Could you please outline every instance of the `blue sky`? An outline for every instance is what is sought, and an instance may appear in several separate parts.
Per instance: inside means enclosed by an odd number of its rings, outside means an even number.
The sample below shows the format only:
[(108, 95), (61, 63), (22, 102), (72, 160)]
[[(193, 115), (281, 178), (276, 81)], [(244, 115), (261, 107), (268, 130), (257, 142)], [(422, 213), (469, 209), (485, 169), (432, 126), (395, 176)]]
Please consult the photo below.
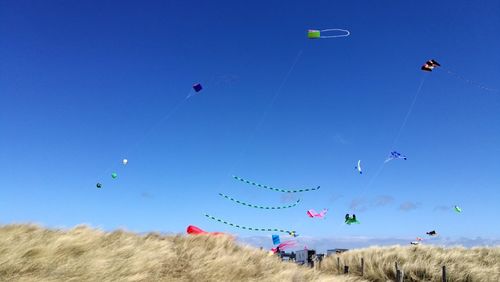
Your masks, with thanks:
[[(205, 219), (205, 213), (247, 226), (289, 228), (312, 238), (413, 238), (433, 229), (450, 238), (500, 238), (500, 228), (497, 224), (499, 192), (500, 92), (485, 90), (448, 72), (492, 88), (500, 89), (500, 20), (500, 4), (493, 1), (421, 1), (410, 3), (399, 1), (317, 1), (313, 4), (303, 1), (285, 4), (281, 1), (217, 2), (187, 1), (121, 1), (118, 6), (115, 1), (3, 1), (0, 8), (0, 223), (34, 222), (53, 227), (69, 227), (82, 223), (109, 230), (122, 227), (133, 231), (183, 232), (189, 223), (207, 230), (229, 232), (243, 236), (268, 235), (233, 229)], [(284, 211), (263, 211), (240, 206), (218, 196), (219, 192), (259, 205), (281, 205), (292, 200), (279, 193), (255, 188), (232, 180), (234, 174), (272, 186), (296, 188), (321, 185), (321, 191), (300, 194), (301, 205)], [(395, 146), (409, 160), (391, 162), (374, 178), (389, 151), (421, 81), (421, 92)], [(306, 29), (344, 28), (352, 32), (350, 37), (324, 40), (307, 40)], [(304, 214), (307, 209), (330, 208), (326, 220), (312, 220)], [(432, 57), (444, 66), (428, 74), (419, 70), (421, 64)], [(194, 82), (200, 82), (205, 88), (200, 94), (182, 102)], [(354, 227), (343, 224), (344, 214), (355, 212), (362, 223)], [(353, 168), (361, 158), (365, 172), (360, 177)], [(464, 209), (461, 215), (450, 210), (455, 203)], [(121, 165), (122, 157), (130, 160), (126, 168)], [(112, 170), (119, 174), (117, 181), (110, 178)], [(96, 182), (103, 182), (103, 189), (95, 189)]]

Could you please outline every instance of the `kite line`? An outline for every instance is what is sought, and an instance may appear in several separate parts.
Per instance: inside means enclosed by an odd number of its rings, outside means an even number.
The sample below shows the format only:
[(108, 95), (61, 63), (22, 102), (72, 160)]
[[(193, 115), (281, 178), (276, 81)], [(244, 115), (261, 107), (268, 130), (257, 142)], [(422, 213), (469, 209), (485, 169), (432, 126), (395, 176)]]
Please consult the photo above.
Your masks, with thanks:
[(293, 231), (275, 228), (261, 228), (249, 227), (236, 224), (217, 218), (208, 214), (205, 214), (206, 217), (210, 219), (214, 220), (227, 225), (242, 229), (254, 231), (273, 232), (277, 232), (286, 233), (292, 236), (297, 236), (296, 231)]
[(273, 209), (271, 210), (280, 209), (284, 209), (293, 207), (297, 205), (300, 201), (300, 199), (299, 199), (294, 203), (290, 205), (280, 206), (275, 206), (277, 207), (271, 206), (262, 206), (250, 204), (233, 198), (221, 193), (219, 193), (219, 195), (227, 199), (242, 205), (259, 209), (267, 209), (265, 210)]
[(271, 187), (266, 185), (264, 185), (248, 180), (241, 178), (237, 176), (233, 176), (233, 178), (242, 182), (255, 186), (262, 188), (263, 188), (280, 192), (287, 193), (295, 193), (312, 191), (321, 189), (320, 188), (320, 186), (319, 186), (315, 188), (310, 188), (294, 190), (289, 190), (278, 188)]
[[(395, 137), (391, 146), (391, 151), (395, 147), (410, 117), (417, 100), (421, 92), (427, 76), (424, 76), (421, 80), (416, 92), (410, 105), (405, 115), (405, 117)], [(360, 192), (358, 197), (362, 197), (367, 189), (369, 189), (384, 169), (388, 159), (386, 159), (379, 167), (374, 175), (370, 179), (365, 187)], [(391, 152), (391, 156), (394, 153), (401, 155), (397, 151)], [(425, 64), (427, 65), (422, 66), (422, 70), (424, 70), (424, 66), (428, 65), (430, 61)], [(405, 156), (402, 157), (406, 158)]]

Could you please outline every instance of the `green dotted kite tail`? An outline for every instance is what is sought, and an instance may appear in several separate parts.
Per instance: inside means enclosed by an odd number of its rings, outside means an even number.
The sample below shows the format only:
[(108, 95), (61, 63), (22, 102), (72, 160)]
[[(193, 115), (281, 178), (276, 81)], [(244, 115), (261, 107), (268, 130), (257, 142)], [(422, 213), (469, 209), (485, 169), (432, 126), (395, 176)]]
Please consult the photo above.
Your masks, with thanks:
[(222, 223), (227, 225), (242, 229), (254, 231), (262, 231), (267, 232), (265, 231), (273, 232), (277, 232), (286, 233), (292, 236), (296, 237), (299, 235), (294, 231), (286, 230), (274, 228), (256, 228), (248, 227), (231, 223), (215, 217), (208, 214), (205, 214), (206, 217), (211, 219)]
[(247, 203), (238, 200), (221, 193), (219, 193), (219, 195), (227, 199), (242, 205), (259, 209), (265, 209), (269, 210), (284, 209), (293, 207), (297, 205), (300, 201), (300, 199), (299, 199), (294, 203), (290, 205), (282, 206), (275, 206), (277, 207), (269, 206), (260, 206)]
[(312, 191), (320, 189), (320, 186), (319, 186), (315, 188), (311, 188), (295, 190), (290, 190), (275, 188), (257, 183), (241, 178), (237, 176), (233, 176), (233, 178), (242, 182), (253, 185), (258, 187), (272, 190), (285, 193), (292, 193), (305, 192)]

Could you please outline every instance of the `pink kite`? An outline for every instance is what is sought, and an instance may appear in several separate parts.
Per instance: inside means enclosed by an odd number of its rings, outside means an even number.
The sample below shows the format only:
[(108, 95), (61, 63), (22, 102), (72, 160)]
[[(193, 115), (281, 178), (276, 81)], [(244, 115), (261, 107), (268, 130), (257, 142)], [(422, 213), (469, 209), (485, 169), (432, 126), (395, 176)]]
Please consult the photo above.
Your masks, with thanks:
[(279, 248), (280, 252), (281, 251), (288, 249), (290, 247), (291, 247), (295, 246), (296, 242), (294, 241), (287, 241), (280, 244), (276, 247), (271, 249), (271, 250), (273, 253), (277, 253)]
[(318, 213), (314, 210), (312, 209), (307, 211), (307, 215), (312, 218), (316, 217), (319, 218), (323, 218), (325, 217), (327, 212), (328, 212), (328, 209), (324, 209), (319, 213)]
[(227, 235), (227, 234), (220, 232), (207, 232), (195, 226), (191, 225), (190, 224), (187, 228), (187, 233), (191, 235)]

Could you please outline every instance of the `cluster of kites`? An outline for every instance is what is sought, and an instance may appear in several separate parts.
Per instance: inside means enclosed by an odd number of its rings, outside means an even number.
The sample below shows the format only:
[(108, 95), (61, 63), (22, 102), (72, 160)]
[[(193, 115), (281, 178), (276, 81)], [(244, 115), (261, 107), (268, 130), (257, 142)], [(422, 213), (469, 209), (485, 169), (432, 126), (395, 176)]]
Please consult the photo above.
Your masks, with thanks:
[[(118, 176), (117, 172), (112, 172), (110, 176), (111, 176), (112, 179), (117, 179), (118, 177)], [(125, 166), (128, 164), (128, 160), (126, 159), (122, 159), (122, 165)], [(97, 188), (102, 188), (102, 186), (103, 186), (101, 182), (97, 182), (96, 185)]]
[[(285, 233), (294, 237), (298, 236), (297, 232), (292, 229), (271, 228), (251, 227), (227, 221), (208, 214), (204, 214), (207, 218), (235, 228), (253, 231), (278, 232)], [(323, 39), (345, 37), (350, 36), (350, 31), (343, 29), (328, 29), (320, 30), (312, 29), (307, 32), (308, 39)], [(229, 200), (236, 204), (252, 208), (270, 210), (286, 209), (296, 207), (300, 202), (300, 198), (295, 202), (288, 205), (280, 206), (266, 206), (249, 203), (221, 193), (218, 194), (225, 199)], [(260, 188), (283, 193), (296, 193), (314, 191), (319, 189), (319, 187), (300, 189), (283, 189), (261, 184), (237, 176), (233, 176), (235, 180)], [(291, 240), (289, 241), (281, 242), (279, 235), (274, 234), (272, 237), (273, 247), (270, 252), (277, 253), (295, 245), (295, 241)], [(318, 212), (313, 209), (306, 210), (306, 215), (311, 218), (324, 219), (329, 211), (326, 208)], [(385, 163), (396, 160), (408, 160), (407, 156), (397, 151), (391, 151), (384, 162)], [(431, 59), (421, 66), (421, 71), (431, 72), (437, 67), (441, 66), (436, 60)], [(206, 232), (196, 227), (190, 225), (187, 230), (187, 234), (204, 234), (219, 235), (219, 232)], [(360, 224), (355, 214), (346, 214), (344, 218), (344, 223), (348, 225)], [(362, 161), (358, 159), (355, 169), (361, 176), (363, 174)], [(410, 243), (417, 246), (424, 240), (418, 236), (416, 240)], [(434, 230), (426, 233), (430, 236), (438, 236)], [(462, 211), (460, 207), (454, 206), (455, 211), (460, 212)], [(194, 89), (197, 91), (201, 90), (201, 84)]]
[[(296, 238), (299, 234), (292, 228), (258, 227), (252, 227), (228, 221), (208, 214), (204, 215), (209, 219), (236, 228), (246, 230), (279, 233), (283, 233)], [(287, 209), (297, 207), (302, 200), (298, 199), (292, 203), (285, 205), (271, 206), (267, 206), (249, 203), (219, 192), (219, 196), (238, 205), (263, 210), (276, 210)], [(234, 180), (244, 183), (257, 188), (265, 189), (281, 193), (298, 193), (316, 191), (320, 189), (320, 186), (300, 189), (288, 189), (269, 186), (245, 179), (237, 176), (233, 176)], [(326, 39), (346, 37), (350, 36), (350, 31), (343, 29), (338, 29), (324, 29), (323, 30), (311, 29), (307, 31), (307, 38), (312, 39)], [(282, 242), (279, 235), (273, 233), (272, 237), (273, 247), (270, 252), (278, 253), (297, 244), (294, 240), (290, 240)], [(221, 232), (207, 232), (193, 225), (189, 225), (185, 231), (191, 235), (212, 235), (212, 236), (225, 235)], [(316, 219), (325, 219), (329, 209), (325, 208), (318, 212), (313, 209), (308, 209), (305, 213), (309, 218)], [(407, 156), (397, 151), (391, 151), (383, 163), (387, 163), (396, 160), (408, 160)], [(430, 59), (421, 66), (421, 70), (427, 72), (431, 72), (442, 65), (433, 59)], [(344, 223), (347, 225), (360, 224), (355, 214), (347, 213), (344, 218)], [(187, 99), (203, 90), (203, 86), (199, 83), (192, 85), (192, 90), (185, 99)], [(358, 159), (355, 169), (359, 175), (363, 175), (362, 161)], [(411, 242), (412, 245), (418, 245), (424, 240), (418, 236), (416, 240)], [(437, 231), (433, 230), (425, 233), (431, 237), (438, 236)], [(112, 172), (110, 175), (113, 180), (118, 178), (117, 172)], [(458, 213), (462, 213), (462, 209), (458, 206), (454, 206), (454, 210)], [(122, 165), (125, 166), (128, 164), (128, 160), (123, 158)], [(99, 181), (96, 185), (97, 188), (102, 188), (103, 184)]]
[[(186, 100), (193, 96), (194, 95), (199, 92), (203, 89), (202, 85), (200, 83), (196, 83), (192, 86), (192, 90), (194, 90), (194, 94), (190, 91), (187, 96), (184, 100)], [(113, 180), (118, 178), (118, 173), (114, 171), (110, 174), (110, 175)], [(124, 158), (121, 162), (123, 166), (126, 166), (128, 163), (128, 159)], [(96, 185), (97, 188), (103, 188), (103, 184), (101, 182), (97, 182)], [(168, 113), (167, 116), (169, 116)]]

